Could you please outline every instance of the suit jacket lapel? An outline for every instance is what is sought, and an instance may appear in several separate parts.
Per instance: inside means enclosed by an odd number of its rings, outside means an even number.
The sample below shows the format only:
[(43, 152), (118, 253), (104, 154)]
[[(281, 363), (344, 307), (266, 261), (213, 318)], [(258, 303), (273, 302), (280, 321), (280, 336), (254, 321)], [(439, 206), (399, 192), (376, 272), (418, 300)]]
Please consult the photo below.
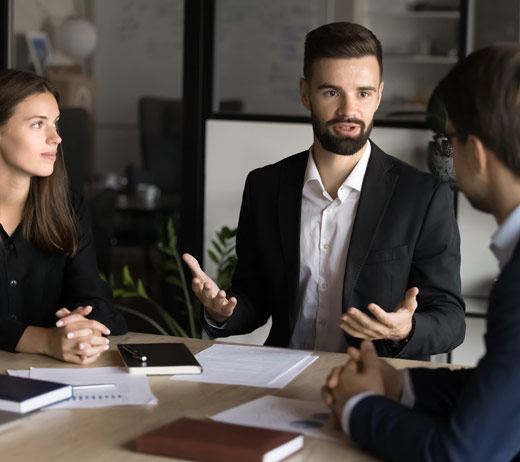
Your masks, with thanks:
[(299, 281), (299, 269), (301, 210), (303, 182), (308, 159), (309, 151), (305, 151), (291, 158), (289, 162), (285, 163), (281, 172), (280, 177), (278, 204), (278, 217), (280, 225), (280, 236), (285, 267), (287, 268), (288, 300), (290, 304), (289, 308), (289, 322), (292, 333), (298, 315), (297, 296)]
[(391, 199), (392, 193), (399, 175), (391, 170), (393, 163), (391, 159), (372, 142), (372, 150), (364, 179), (348, 252), (344, 279), (343, 296), (343, 312), (349, 307), (349, 302), (352, 292), (370, 249), (388, 203)]

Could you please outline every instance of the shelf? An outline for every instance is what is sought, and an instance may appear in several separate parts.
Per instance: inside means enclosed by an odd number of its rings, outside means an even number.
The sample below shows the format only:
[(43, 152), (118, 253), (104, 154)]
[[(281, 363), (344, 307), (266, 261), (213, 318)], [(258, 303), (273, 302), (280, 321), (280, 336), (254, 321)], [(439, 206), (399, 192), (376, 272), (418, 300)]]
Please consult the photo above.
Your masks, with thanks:
[(385, 55), (383, 62), (384, 64), (391, 63), (397, 63), (438, 64), (454, 64), (458, 61), (458, 57), (446, 56), (441, 56), (419, 55)]

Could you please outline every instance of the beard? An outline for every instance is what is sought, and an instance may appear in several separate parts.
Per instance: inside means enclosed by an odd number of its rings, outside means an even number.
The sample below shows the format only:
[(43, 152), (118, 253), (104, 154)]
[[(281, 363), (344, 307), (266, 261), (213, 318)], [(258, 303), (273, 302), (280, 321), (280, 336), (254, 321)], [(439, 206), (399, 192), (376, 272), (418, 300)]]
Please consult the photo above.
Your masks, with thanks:
[[(363, 120), (352, 118), (337, 118), (327, 121), (323, 127), (311, 109), (311, 120), (314, 133), (324, 149), (335, 154), (348, 156), (353, 155), (360, 151), (369, 139), (373, 125), (374, 120), (373, 118), (367, 128)], [(338, 136), (328, 131), (327, 127), (331, 126), (340, 123), (354, 123), (360, 126), (360, 134), (354, 137), (345, 136), (345, 137)]]

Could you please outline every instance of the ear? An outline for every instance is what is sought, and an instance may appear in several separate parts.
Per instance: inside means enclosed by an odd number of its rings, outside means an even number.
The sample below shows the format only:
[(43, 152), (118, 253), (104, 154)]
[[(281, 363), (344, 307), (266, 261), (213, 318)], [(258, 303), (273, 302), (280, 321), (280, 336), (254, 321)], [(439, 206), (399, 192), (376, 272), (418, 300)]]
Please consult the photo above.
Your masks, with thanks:
[(480, 139), (473, 135), (469, 135), (467, 141), (469, 149), (466, 151), (469, 153), (471, 162), (475, 172), (480, 175), (486, 175), (489, 170), (489, 166), (491, 151), (485, 147)]
[(300, 97), (302, 102), (304, 106), (307, 110), (310, 110), (309, 88), (309, 82), (304, 78), (300, 78), (299, 83)]
[(376, 109), (377, 110), (380, 104), (382, 96), (384, 85), (384, 81), (381, 81), (378, 91), (378, 98), (377, 102)]

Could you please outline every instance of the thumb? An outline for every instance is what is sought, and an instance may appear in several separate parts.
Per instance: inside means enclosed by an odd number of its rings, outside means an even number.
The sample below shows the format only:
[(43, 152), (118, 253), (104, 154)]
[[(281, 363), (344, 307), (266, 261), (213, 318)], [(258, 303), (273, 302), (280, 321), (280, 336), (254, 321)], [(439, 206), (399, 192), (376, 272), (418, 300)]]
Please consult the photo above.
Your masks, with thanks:
[(405, 295), (405, 299), (403, 303), (403, 307), (408, 310), (412, 312), (412, 314), (414, 313), (418, 305), (417, 302), (416, 298), (420, 290), (416, 287), (411, 287), (413, 288), (408, 289)]
[(376, 350), (372, 342), (365, 339), (361, 344), (360, 351), (361, 362), (364, 370), (368, 369), (366, 368), (376, 367), (380, 360)]

